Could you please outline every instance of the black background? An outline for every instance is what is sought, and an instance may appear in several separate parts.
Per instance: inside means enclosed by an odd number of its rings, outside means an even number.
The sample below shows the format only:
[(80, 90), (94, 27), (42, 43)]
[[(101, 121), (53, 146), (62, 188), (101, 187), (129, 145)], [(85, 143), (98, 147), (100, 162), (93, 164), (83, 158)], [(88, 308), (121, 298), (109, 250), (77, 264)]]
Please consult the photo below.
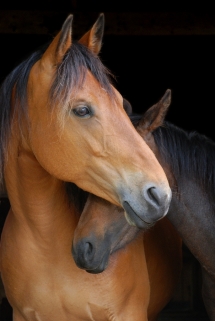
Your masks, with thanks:
[[(113, 73), (116, 77), (116, 86), (123, 96), (130, 101), (135, 112), (142, 113), (161, 98), (167, 88), (172, 89), (172, 102), (166, 119), (187, 130), (197, 131), (215, 140), (214, 110), (215, 106), (214, 100), (215, 92), (215, 35), (166, 35), (160, 36), (108, 35), (104, 34), (103, 45), (100, 55), (103, 62)], [(40, 46), (51, 40), (53, 35), (39, 35), (11, 34), (0, 34), (0, 82), (20, 62)], [(47, 0), (37, 2), (15, 1), (1, 1), (0, 10), (65, 10), (74, 14), (74, 24), (75, 22), (75, 11), (83, 11), (87, 12), (91, 10), (98, 13), (119, 10), (119, 1), (74, 1), (63, 0), (59, 3)], [(192, 12), (193, 8), (189, 6), (189, 2), (177, 4), (177, 2), (155, 1), (146, 2), (136, 1), (122, 3), (120, 0), (121, 12), (145, 12), (149, 11), (162, 12), (175, 11), (179, 10)], [(50, 20), (50, 24), (58, 24), (60, 28), (67, 16), (65, 15), (60, 22)], [(0, 208), (0, 212), (6, 211), (9, 203), (4, 203)], [(195, 10), (209, 10), (203, 2), (200, 9), (195, 6)], [(3, 221), (1, 216), (0, 222), (2, 227)]]
[[(215, 106), (214, 102), (215, 86), (215, 35), (188, 36), (190, 35), (162, 36), (109, 36), (104, 34), (103, 45), (100, 56), (105, 65), (113, 72), (117, 80), (116, 87), (122, 94), (126, 98), (132, 103), (134, 111), (142, 114), (146, 109), (159, 100), (167, 88), (172, 89), (172, 101), (171, 106), (167, 115), (167, 119), (177, 125), (187, 130), (194, 130), (206, 135), (215, 140), (214, 121), (214, 112)], [(51, 40), (53, 35), (0, 34), (1, 47), (0, 54), (0, 81), (22, 60), (41, 45)], [(64, 21), (64, 17), (59, 23), (59, 29)], [(98, 12), (105, 10), (98, 10)]]

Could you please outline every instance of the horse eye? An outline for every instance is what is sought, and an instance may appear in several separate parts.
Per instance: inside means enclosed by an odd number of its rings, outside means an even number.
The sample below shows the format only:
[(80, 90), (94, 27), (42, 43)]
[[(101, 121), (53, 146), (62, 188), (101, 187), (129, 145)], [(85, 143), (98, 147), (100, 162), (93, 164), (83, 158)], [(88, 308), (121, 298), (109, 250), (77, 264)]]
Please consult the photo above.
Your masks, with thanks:
[(82, 106), (80, 107), (74, 108), (73, 111), (74, 114), (79, 117), (86, 118), (90, 117), (92, 113), (91, 112), (90, 108), (86, 106)]

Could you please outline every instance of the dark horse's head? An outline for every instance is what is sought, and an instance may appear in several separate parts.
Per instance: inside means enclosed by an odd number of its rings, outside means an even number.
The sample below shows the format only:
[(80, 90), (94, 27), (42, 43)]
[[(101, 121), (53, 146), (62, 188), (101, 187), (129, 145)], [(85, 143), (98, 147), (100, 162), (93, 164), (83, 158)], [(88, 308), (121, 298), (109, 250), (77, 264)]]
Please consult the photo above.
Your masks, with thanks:
[(139, 231), (139, 229), (128, 224), (125, 218), (123, 209), (114, 205), (107, 201), (91, 194), (88, 198), (87, 202), (82, 213), (74, 235), (72, 251), (73, 257), (78, 267), (86, 270), (91, 273), (100, 273), (106, 269), (109, 259), (110, 254), (123, 247), (128, 243), (135, 238)]
[[(91, 273), (99, 273), (105, 270), (108, 264), (109, 258), (111, 254), (120, 249), (133, 240), (134, 240), (140, 230), (146, 230), (152, 226), (155, 222), (139, 226), (140, 227), (134, 226), (128, 224), (129, 219), (123, 209), (93, 195), (90, 195), (82, 213), (74, 235), (72, 250), (73, 257), (78, 267), (86, 270)], [(147, 111), (142, 117), (138, 116), (130, 116), (137, 129), (152, 149), (155, 149), (152, 132), (162, 124), (168, 108), (170, 104), (170, 97), (171, 93), (168, 89), (160, 101), (149, 109)]]

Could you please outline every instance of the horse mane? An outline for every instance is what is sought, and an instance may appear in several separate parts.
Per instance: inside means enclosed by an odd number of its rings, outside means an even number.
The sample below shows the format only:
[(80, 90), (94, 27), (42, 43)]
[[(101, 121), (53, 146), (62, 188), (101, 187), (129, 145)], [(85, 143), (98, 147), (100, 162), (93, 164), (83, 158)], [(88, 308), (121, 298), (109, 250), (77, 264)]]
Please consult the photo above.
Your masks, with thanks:
[[(19, 116), (19, 121), (26, 108), (27, 84), (29, 74), (30, 70), (35, 62), (40, 58), (42, 54), (40, 51), (37, 51), (30, 56), (30, 57), (19, 64), (5, 79), (1, 85), (0, 90), (0, 187), (3, 183), (3, 175), (5, 156), (7, 148), (8, 137), (10, 133), (11, 129), (12, 107), (12, 98), (14, 101), (13, 111), (19, 107), (20, 107)], [(13, 97), (12, 94), (13, 90), (16, 85), (16, 90)]]
[[(161, 157), (170, 167), (177, 182), (179, 182), (186, 177), (196, 181), (204, 189), (206, 194), (212, 199), (214, 199), (215, 183), (215, 142), (207, 137), (194, 131), (188, 132), (167, 121), (165, 121), (162, 126), (158, 127), (153, 133), (156, 146), (157, 147)], [(142, 117), (143, 116), (134, 115), (130, 117), (135, 127), (137, 126)]]
[(89, 193), (83, 190), (73, 183), (67, 182), (66, 181), (65, 185), (68, 198), (69, 202), (72, 206), (73, 207), (75, 207), (77, 213), (79, 216), (82, 212), (86, 203)]
[(71, 93), (71, 89), (80, 88), (84, 81), (86, 75), (86, 71), (89, 70), (95, 78), (107, 92), (110, 96), (114, 97), (114, 92), (111, 85), (111, 77), (114, 77), (111, 73), (102, 63), (99, 57), (88, 49), (87, 47), (75, 41), (67, 52), (62, 62), (58, 67), (55, 79), (54, 79), (50, 94), (51, 102), (54, 103), (60, 99), (65, 106), (70, 99)]
[[(111, 77), (114, 77), (103, 64), (98, 56), (93, 53), (85, 46), (77, 42), (73, 42), (72, 46), (67, 52), (62, 62), (57, 66), (55, 76), (49, 93), (50, 103), (51, 106), (57, 106), (59, 101), (66, 109), (68, 100), (70, 99), (71, 91), (80, 87), (83, 83), (88, 69), (95, 78), (107, 92), (112, 97), (114, 97), (114, 92), (111, 85)], [(33, 53), (25, 60), (18, 65), (4, 80), (0, 88), (0, 185), (3, 184), (3, 176), (5, 157), (7, 149), (8, 138), (10, 134), (12, 114), (17, 111), (19, 124), (21, 124), (21, 119), (27, 115), (27, 85), (30, 71), (32, 67), (42, 56), (48, 45), (45, 46)], [(12, 102), (12, 96), (13, 98), (13, 105)]]

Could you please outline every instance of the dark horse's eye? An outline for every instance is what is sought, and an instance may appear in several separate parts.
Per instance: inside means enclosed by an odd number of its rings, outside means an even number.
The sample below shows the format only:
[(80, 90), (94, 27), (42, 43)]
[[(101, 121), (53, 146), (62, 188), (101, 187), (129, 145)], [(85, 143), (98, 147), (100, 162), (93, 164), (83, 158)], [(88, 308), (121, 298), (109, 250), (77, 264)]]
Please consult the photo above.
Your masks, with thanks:
[(75, 108), (74, 107), (73, 112), (76, 116), (85, 118), (90, 117), (92, 113), (91, 112), (90, 108), (86, 106), (82, 106), (80, 107)]

